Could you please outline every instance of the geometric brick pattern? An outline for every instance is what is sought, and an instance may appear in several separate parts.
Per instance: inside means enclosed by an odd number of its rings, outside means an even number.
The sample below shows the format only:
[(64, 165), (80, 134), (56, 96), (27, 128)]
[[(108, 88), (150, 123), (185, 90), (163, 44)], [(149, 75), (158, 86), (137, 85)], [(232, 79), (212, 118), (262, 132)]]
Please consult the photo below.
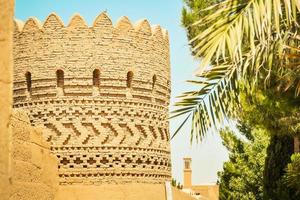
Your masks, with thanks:
[(24, 25), (20, 21), (15, 21), (14, 42), (14, 107), (27, 109), (32, 125), (44, 127), (43, 136), (51, 144), (51, 148), (59, 160), (59, 175), (61, 184), (90, 183), (94, 184), (108, 182), (143, 182), (160, 183), (170, 179), (171, 175), (168, 121), (168, 110), (170, 94), (170, 71), (168, 34), (158, 26), (150, 26), (147, 20), (142, 20), (135, 25), (131, 24), (127, 17), (121, 17), (114, 27), (106, 13), (102, 13), (95, 20), (91, 27), (87, 26), (82, 17), (77, 14), (72, 18), (68, 26), (64, 25), (57, 15), (51, 14), (43, 24), (32, 18), (26, 21)]
[[(118, 147), (83, 147), (70, 151), (71, 148), (65, 148), (58, 148), (55, 150), (61, 154), (58, 155), (60, 164), (59, 168), (60, 174), (61, 184), (66, 184), (70, 182), (75, 183), (90, 183), (97, 184), (106, 183), (112, 181), (113, 179), (119, 183), (123, 183), (135, 181), (136, 182), (146, 182), (159, 183), (164, 181), (170, 177), (169, 172), (171, 169), (168, 153), (162, 150), (158, 150), (146, 148)], [(86, 174), (81, 172), (86, 169)]]

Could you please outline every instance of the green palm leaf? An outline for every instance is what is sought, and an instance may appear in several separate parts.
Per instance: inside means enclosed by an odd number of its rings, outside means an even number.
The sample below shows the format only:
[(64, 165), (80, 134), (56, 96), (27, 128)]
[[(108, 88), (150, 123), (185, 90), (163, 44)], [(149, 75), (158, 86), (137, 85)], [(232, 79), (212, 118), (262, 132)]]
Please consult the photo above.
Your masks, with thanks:
[[(196, 36), (191, 40), (192, 51), (195, 56), (201, 58), (201, 63), (196, 77), (200, 80), (193, 80), (188, 82), (199, 86), (199, 90), (191, 91), (182, 94), (175, 105), (178, 109), (172, 112), (173, 117), (187, 114), (192, 117), (191, 140), (194, 136), (197, 140), (202, 140), (207, 132), (212, 128), (219, 128), (219, 126), (225, 119), (234, 117), (235, 113), (238, 109), (239, 82), (244, 82), (248, 84), (251, 91), (259, 84), (265, 84), (266, 89), (271, 82), (279, 85), (284, 90), (291, 89), (295, 91), (295, 95), (300, 95), (300, 37), (299, 33), (300, 29), (299, 25), (300, 19), (300, 0), (225, 0), (204, 10), (212, 12), (192, 24), (195, 30), (200, 30)], [(182, 126), (175, 132), (177, 134)], [(186, 117), (184, 124), (188, 119)]]

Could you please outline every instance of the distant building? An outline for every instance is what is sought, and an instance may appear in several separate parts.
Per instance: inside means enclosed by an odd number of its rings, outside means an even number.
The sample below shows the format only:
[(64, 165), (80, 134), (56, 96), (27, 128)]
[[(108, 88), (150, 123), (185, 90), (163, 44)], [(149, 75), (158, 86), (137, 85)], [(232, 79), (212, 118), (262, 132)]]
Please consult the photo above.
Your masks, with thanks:
[(197, 199), (202, 200), (218, 200), (219, 198), (219, 186), (215, 184), (197, 185), (192, 185), (192, 166), (191, 168), (192, 159), (190, 158), (184, 158), (184, 174), (183, 191), (190, 194), (191, 195)]

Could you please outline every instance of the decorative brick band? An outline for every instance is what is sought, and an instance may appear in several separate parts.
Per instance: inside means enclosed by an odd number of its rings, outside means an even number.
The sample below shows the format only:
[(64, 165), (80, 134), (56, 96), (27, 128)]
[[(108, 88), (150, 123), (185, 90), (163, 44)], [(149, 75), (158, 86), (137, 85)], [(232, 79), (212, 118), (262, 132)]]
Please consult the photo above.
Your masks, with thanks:
[[(82, 153), (81, 149), (73, 151), (65, 150), (60, 149), (56, 151), (60, 163), (59, 167), (60, 183), (73, 183), (82, 182), (82, 177), (86, 177), (92, 179), (87, 182), (93, 183), (122, 182), (130, 182), (137, 177), (137, 182), (152, 183), (162, 183), (167, 179), (171, 178), (170, 172), (171, 166), (169, 155), (169, 152), (166, 152), (154, 150), (153, 151), (141, 150), (139, 148), (117, 147), (108, 147), (97, 149), (90, 148), (86, 149), (86, 153)], [(107, 176), (110, 176), (109, 180)]]
[(101, 13), (90, 28), (80, 15), (75, 15), (66, 27), (57, 15), (53, 14), (49, 15), (43, 24), (32, 18), (28, 19), (24, 24), (16, 19), (14, 34), (14, 107), (27, 109), (32, 125), (43, 127), (43, 137), (51, 144), (52, 150), (59, 159), (60, 184), (88, 183), (121, 182), (143, 182), (160, 183), (171, 179), (170, 153), (168, 122), (168, 108), (170, 96), (170, 69), (168, 32), (156, 25), (151, 27), (147, 20), (142, 20), (133, 26), (127, 17), (121, 17), (114, 27), (106, 13)]

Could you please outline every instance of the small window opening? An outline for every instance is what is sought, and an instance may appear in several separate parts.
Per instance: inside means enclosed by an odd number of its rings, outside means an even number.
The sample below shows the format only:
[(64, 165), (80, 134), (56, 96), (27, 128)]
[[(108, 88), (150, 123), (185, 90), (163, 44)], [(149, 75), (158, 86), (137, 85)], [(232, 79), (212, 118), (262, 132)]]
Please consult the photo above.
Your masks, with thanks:
[(100, 73), (99, 69), (95, 69), (93, 72), (93, 86), (98, 87), (99, 87), (100, 83)]
[(64, 72), (62, 70), (58, 70), (56, 71), (57, 83), (57, 87), (63, 88), (64, 86)]
[(154, 89), (156, 82), (157, 78), (156, 75), (153, 75), (152, 80), (152, 89)]
[(130, 71), (127, 73), (127, 87), (130, 88), (132, 87), (133, 73), (134, 72)]
[(25, 77), (26, 77), (27, 91), (30, 92), (31, 92), (32, 85), (31, 74), (30, 72), (26, 72)]
[(185, 161), (185, 169), (190, 169), (190, 162), (189, 161)]

